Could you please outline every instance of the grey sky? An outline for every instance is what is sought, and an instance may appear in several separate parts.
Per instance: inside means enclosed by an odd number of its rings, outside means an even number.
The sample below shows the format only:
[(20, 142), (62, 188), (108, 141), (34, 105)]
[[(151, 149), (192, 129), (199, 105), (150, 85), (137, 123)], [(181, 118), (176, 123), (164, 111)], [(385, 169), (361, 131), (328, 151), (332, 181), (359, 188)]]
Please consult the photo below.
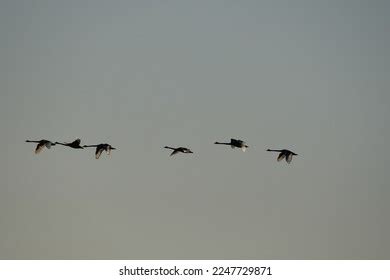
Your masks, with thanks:
[[(389, 3), (384, 1), (34, 1), (0, 1), (0, 128), (4, 153), (0, 160), (0, 258), (23, 259), (81, 258), (128, 259), (242, 259), (373, 259), (390, 258), (389, 192), (389, 136), (390, 40)], [(84, 144), (110, 143), (119, 149), (110, 155), (94, 160), (93, 150), (77, 151), (58, 146), (34, 156), (34, 144), (23, 143), (25, 139), (47, 139), (55, 141), (72, 141), (79, 136)], [(276, 161), (276, 154), (266, 153), (266, 148), (288, 148), (299, 154), (290, 165)], [(233, 137), (245, 140), (250, 147), (246, 153), (212, 144)], [(165, 145), (190, 147), (195, 154), (170, 157)]]

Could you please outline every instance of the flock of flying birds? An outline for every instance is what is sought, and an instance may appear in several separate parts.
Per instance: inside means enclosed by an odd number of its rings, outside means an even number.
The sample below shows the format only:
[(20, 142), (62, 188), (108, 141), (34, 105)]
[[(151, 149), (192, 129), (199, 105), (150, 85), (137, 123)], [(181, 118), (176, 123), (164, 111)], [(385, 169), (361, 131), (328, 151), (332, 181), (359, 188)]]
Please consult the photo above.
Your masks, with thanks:
[(43, 139), (38, 141), (34, 140), (26, 140), (26, 142), (38, 143), (36, 147), (35, 152), (37, 154), (41, 152), (45, 147), (49, 149), (53, 146), (57, 145), (57, 144), (73, 148), (74, 149), (83, 149), (89, 147), (96, 147), (95, 156), (96, 159), (98, 159), (104, 150), (105, 151), (109, 154), (110, 154), (111, 150), (117, 149), (108, 144), (87, 145), (81, 146), (81, 140), (79, 139), (74, 140), (73, 142), (67, 143), (56, 142), (52, 142), (48, 140)]
[[(42, 151), (45, 147), (49, 149), (57, 144), (69, 147), (75, 149), (82, 149), (90, 147), (96, 147), (95, 154), (95, 158), (98, 159), (105, 150), (110, 155), (111, 151), (117, 149), (106, 143), (94, 145), (87, 145), (81, 146), (81, 140), (77, 139), (70, 143), (52, 142), (48, 140), (43, 139), (38, 141), (34, 140), (26, 140), (26, 142), (38, 143), (36, 147), (35, 152), (37, 154)], [(272, 152), (278, 152), (277, 162), (285, 159), (287, 163), (291, 162), (293, 156), (297, 156), (297, 154), (289, 150), (285, 149), (276, 150), (274, 149), (267, 149), (267, 151)], [(238, 148), (245, 152), (248, 147), (244, 141), (232, 138), (229, 142), (216, 142), (213, 144), (223, 145), (227, 145), (233, 148)], [(170, 156), (180, 153), (193, 153), (191, 150), (185, 147), (179, 147), (175, 148), (167, 146), (163, 147), (172, 150)]]

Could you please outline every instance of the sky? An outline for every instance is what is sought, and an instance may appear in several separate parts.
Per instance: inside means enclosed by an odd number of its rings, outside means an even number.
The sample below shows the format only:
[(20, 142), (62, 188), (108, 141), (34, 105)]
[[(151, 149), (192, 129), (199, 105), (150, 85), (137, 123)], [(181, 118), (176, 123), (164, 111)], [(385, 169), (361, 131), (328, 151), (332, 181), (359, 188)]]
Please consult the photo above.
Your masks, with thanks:
[[(291, 1), (287, 0), (241, 1), (155, 1), (95, 0), (43, 1), (6, 0), (0, 2), (0, 126), (3, 153), (0, 159), (0, 259), (390, 259), (389, 180), (390, 151), (386, 145), (390, 138), (390, 70), (389, 1), (369, 1)], [(96, 161), (93, 149), (75, 150), (58, 145), (35, 156), (35, 145), (24, 140), (72, 141), (79, 137), (84, 145), (109, 143), (118, 149)], [(250, 146), (246, 152), (212, 144), (232, 138), (242, 139)], [(289, 149), (298, 154), (290, 164), (276, 161), (277, 153), (267, 153), (267, 149)], [(195, 154), (180, 154), (170, 158), (166, 145), (189, 147)]]

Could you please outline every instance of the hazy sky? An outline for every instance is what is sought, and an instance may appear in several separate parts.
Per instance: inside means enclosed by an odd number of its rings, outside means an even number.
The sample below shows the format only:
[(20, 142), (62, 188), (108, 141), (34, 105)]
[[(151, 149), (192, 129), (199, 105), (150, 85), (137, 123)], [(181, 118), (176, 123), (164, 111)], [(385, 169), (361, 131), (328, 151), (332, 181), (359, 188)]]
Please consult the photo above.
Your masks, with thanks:
[[(274, 1), (140, 1), (112, 0), (38, 1), (6, 0), (0, 2), (0, 124), (3, 154), (0, 160), (0, 259), (243, 259), (390, 259), (390, 173), (389, 127), (390, 85), (390, 5), (388, 1)], [(77, 151), (60, 145), (34, 155), (35, 144), (23, 143), (27, 139), (48, 139), (54, 141), (71, 141), (80, 137), (83, 144), (109, 143), (119, 149), (96, 160), (93, 149)], [(265, 152), (266, 148), (288, 148), (299, 154), (290, 165), (276, 161), (277, 154)], [(250, 146), (246, 153), (213, 143), (232, 138), (244, 139)], [(165, 145), (189, 147), (195, 154), (170, 157)]]

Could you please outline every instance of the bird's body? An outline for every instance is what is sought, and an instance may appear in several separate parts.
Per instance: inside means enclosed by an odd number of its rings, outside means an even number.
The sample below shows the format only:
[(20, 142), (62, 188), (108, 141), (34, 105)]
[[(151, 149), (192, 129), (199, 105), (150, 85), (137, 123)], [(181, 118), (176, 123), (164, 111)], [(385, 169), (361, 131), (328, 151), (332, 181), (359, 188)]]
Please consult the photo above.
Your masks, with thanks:
[(173, 150), (173, 152), (169, 155), (172, 156), (178, 153), (194, 153), (189, 149), (184, 147), (172, 148), (174, 147), (165, 146), (164, 148)]
[(95, 156), (96, 159), (100, 159), (99, 158), (103, 151), (106, 151), (108, 155), (110, 154), (111, 150), (115, 150), (117, 148), (115, 148), (110, 145), (106, 143), (105, 144), (89, 145), (85, 145), (82, 147), (96, 147)]
[(47, 140), (43, 139), (38, 141), (34, 140), (26, 140), (26, 142), (33, 143), (38, 143), (35, 150), (35, 154), (36, 154), (40, 153), (43, 149), (45, 147), (49, 149), (53, 146), (57, 144)]
[(70, 147), (76, 149), (82, 149), (84, 148), (80, 145), (81, 141), (80, 139), (77, 139), (70, 143), (66, 143), (56, 142), (54, 143), (57, 144)]
[(235, 139), (232, 138), (231, 141), (226, 143), (222, 142), (215, 142), (214, 144), (224, 145), (228, 145), (232, 147), (230, 148), (239, 148), (243, 151), (245, 152), (245, 151), (248, 147), (245, 142), (241, 140)]
[(267, 149), (267, 151), (274, 152), (279, 152), (279, 154), (277, 158), (277, 161), (280, 161), (284, 159), (285, 157), (286, 162), (289, 163), (292, 161), (292, 157), (295, 156), (297, 156), (297, 154), (289, 150), (283, 149), (279, 150)]

